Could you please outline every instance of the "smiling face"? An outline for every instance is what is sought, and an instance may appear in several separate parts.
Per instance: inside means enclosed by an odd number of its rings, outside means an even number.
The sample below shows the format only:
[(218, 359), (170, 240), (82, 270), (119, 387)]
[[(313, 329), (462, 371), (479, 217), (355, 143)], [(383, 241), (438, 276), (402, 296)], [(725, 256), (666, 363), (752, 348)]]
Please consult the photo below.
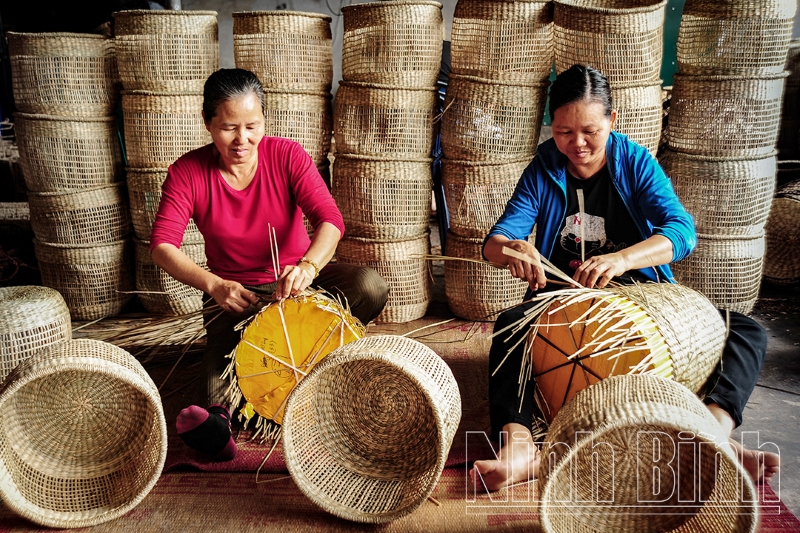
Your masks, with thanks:
[(243, 165), (252, 164), (258, 157), (258, 146), (264, 135), (264, 118), (260, 100), (254, 92), (239, 97), (223, 101), (217, 106), (215, 115), (210, 121), (206, 120), (205, 124), (220, 155), (223, 164), (229, 168), (235, 165)]
[(552, 126), (554, 140), (559, 151), (568, 157), (567, 169), (577, 178), (588, 178), (596, 174), (606, 162), (606, 144), (616, 118), (616, 111), (612, 110), (610, 118), (605, 115), (605, 106), (600, 102), (593, 100), (581, 100), (565, 105), (556, 109), (553, 115)]

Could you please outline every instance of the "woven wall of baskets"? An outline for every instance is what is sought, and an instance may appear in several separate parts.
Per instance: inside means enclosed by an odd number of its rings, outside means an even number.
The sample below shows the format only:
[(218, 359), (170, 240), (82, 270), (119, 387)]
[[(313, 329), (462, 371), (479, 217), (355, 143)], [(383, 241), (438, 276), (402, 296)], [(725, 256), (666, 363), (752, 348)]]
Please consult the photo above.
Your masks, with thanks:
[[(201, 311), (203, 302), (203, 293), (199, 290), (179, 282), (154, 263), (151, 257), (149, 249), (150, 242), (135, 240), (136, 252), (136, 269), (135, 278), (138, 297), (148, 312), (155, 314), (170, 315), (181, 315)], [(207, 269), (204, 242), (197, 243), (183, 243), (180, 249), (201, 268)]]
[(766, 252), (764, 266), (764, 277), (769, 281), (774, 283), (785, 284), (800, 282), (800, 263), (796, 252), (800, 247), (800, 180), (795, 180), (780, 187), (775, 197), (766, 227)]
[(331, 96), (329, 92), (302, 92), (285, 89), (273, 90), (267, 89), (264, 95), (265, 119), (265, 135), (289, 138), (299, 142), (312, 158), (317, 166), (327, 163), (333, 129), (332, 124)]
[(213, 11), (130, 10), (114, 13), (115, 37), (120, 75), (125, 90), (138, 90), (184, 92), (202, 91), (204, 83), (208, 76), (217, 70), (219, 65), (217, 13)]
[(642, 86), (612, 86), (612, 99), (614, 107), (617, 111), (617, 118), (614, 126), (614, 130), (627, 136), (633, 141), (647, 148), (654, 157), (657, 152), (662, 130), (663, 114), (661, 80), (654, 84)]
[[(140, 240), (149, 240), (152, 230), (152, 226), (159, 207), (161, 196), (161, 189), (166, 177), (168, 168), (127, 168), (127, 185), (130, 203), (130, 212), (135, 235)], [(183, 243), (190, 243), (203, 242), (203, 238), (194, 222), (190, 220), (183, 239)]]

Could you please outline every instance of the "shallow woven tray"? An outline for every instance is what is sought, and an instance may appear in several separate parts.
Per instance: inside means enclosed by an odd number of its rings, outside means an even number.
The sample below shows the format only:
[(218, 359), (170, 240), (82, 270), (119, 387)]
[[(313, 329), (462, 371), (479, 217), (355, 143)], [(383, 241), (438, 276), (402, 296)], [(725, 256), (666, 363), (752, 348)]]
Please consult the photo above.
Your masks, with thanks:
[(705, 295), (716, 307), (746, 314), (751, 312), (757, 299), (763, 270), (765, 247), (764, 232), (756, 236), (748, 237), (732, 237), (710, 236), (699, 234), (697, 247), (690, 256), (670, 266), (677, 281)]
[(328, 512), (345, 519), (369, 523), (385, 523), (409, 514), (423, 504), (432, 492), (441, 474), (461, 417), (461, 403), (459, 389), (451, 370), (435, 352), (419, 342), (399, 336), (382, 335), (363, 338), (342, 346), (327, 356), (295, 387), (288, 400), (283, 425), (283, 449), (288, 469), (295, 483), (311, 500)]
[(14, 98), (16, 109), (24, 113), (90, 117), (108, 116), (114, 114), (119, 97), (120, 84), (114, 42), (99, 35), (74, 33), (23, 33), (7, 32)]
[[(626, 375), (608, 378), (582, 391), (563, 407), (548, 430), (541, 456), (552, 460), (542, 460), (538, 480), (539, 516), (543, 530), (548, 533), (571, 531), (576, 533), (632, 531), (729, 531), (754, 532), (758, 523), (757, 494), (751, 480), (740, 464), (719, 425), (703, 403), (686, 388), (669, 380), (647, 375)], [(666, 476), (653, 478), (664, 472), (678, 472), (668, 482)]]
[(51, 345), (71, 340), (72, 336), (71, 322), (69, 310), (61, 294), (50, 288), (37, 286), (0, 287), (0, 363), (0, 381), (4, 378), (19, 364), (37, 352)]
[(795, 180), (780, 187), (773, 201), (771, 210), (766, 226), (766, 252), (764, 264), (764, 277), (771, 282), (785, 284), (800, 282), (800, 263), (798, 259), (797, 251), (800, 247), (800, 180)]
[(661, 136), (663, 117), (662, 92), (660, 79), (656, 84), (642, 86), (612, 87), (612, 98), (613, 106), (617, 111), (617, 118), (614, 126), (614, 130), (627, 136), (633, 141), (647, 148), (650, 153), (655, 157)]
[[(148, 241), (135, 240), (136, 253), (135, 258), (136, 262), (135, 279), (139, 299), (149, 313), (164, 315), (182, 315), (200, 311), (203, 303), (203, 293), (199, 290), (179, 282), (154, 263), (150, 254)], [(182, 244), (180, 250), (201, 267), (207, 269), (204, 242)]]
[(441, 143), (444, 156), (450, 159), (481, 161), (498, 161), (531, 158), (535, 155), (547, 97), (547, 84), (523, 85), (496, 82), (492, 80), (452, 74), (449, 82), (442, 121), (442, 132)]
[(776, 159), (774, 154), (764, 158), (734, 160), (699, 156), (666, 150), (660, 161), (682, 203), (693, 217), (698, 232), (709, 235), (754, 236), (762, 233), (769, 213), (776, 182)]
[(114, 13), (115, 40), (121, 80), (126, 90), (140, 90), (184, 92), (201, 91), (208, 76), (219, 68), (219, 55), (217, 17), (216, 11), (166, 10), (129, 10)]
[(443, 28), (442, 5), (438, 2), (423, 0), (390, 0), (378, 2), (353, 4), (342, 8), (344, 31), (342, 42), (342, 76), (343, 80), (395, 85), (411, 88), (430, 88), (435, 86), (441, 66)]
[(394, 86), (341, 81), (334, 103), (334, 131), (337, 153), (346, 153), (416, 159), (430, 157), (435, 136), (433, 124), (436, 93), (434, 89), (410, 89)]
[(41, 272), (43, 285), (55, 289), (61, 293), (69, 309), (73, 320), (93, 320), (118, 314), (133, 296), (124, 293), (134, 291), (134, 256), (133, 243), (127, 240), (105, 245), (86, 245), (80, 246), (49, 244), (34, 240), (34, 248)]
[(557, 72), (561, 72), (576, 64), (590, 65), (599, 70), (607, 77), (612, 86), (620, 84), (633, 84), (642, 85), (655, 83), (659, 79), (663, 52), (663, 30), (667, 0), (637, 0), (632, 2), (621, 0), (596, 1), (590, 0), (556, 0), (554, 6), (554, 58)]
[(379, 241), (345, 236), (338, 244), (337, 259), (344, 263), (370, 267), (378, 272), (386, 281), (389, 287), (388, 302), (375, 322), (392, 323), (402, 323), (424, 317), (432, 297), (432, 280), (425, 257), (430, 251), (430, 235), (426, 232), (416, 238), (400, 241)]
[(452, 26), (451, 47), (451, 65), (453, 73), (486, 78), (501, 82), (534, 84), (546, 81), (550, 76), (553, 59), (553, 8), (551, 2), (537, 1), (476, 0), (460, 0), (456, 5)]
[(265, 90), (264, 98), (265, 112), (265, 135), (288, 138), (300, 143), (312, 158), (317, 166), (326, 162), (328, 157), (333, 129), (332, 120), (331, 97), (330, 92), (305, 92), (285, 90)]
[(134, 357), (120, 348), (98, 340), (80, 339), (55, 345), (35, 355), (18, 367), (5, 381), (0, 389), (1, 422), (0, 429), (0, 493), (5, 504), (22, 516), (41, 525), (62, 528), (77, 528), (103, 523), (123, 515), (136, 506), (150, 491), (160, 476), (167, 452), (167, 430), (160, 396), (152, 380)]
[(400, 240), (419, 236), (427, 230), (430, 221), (432, 178), (431, 167), (432, 159), (404, 160), (387, 160), (376, 157), (338, 154), (335, 160), (331, 192), (342, 214), (348, 236), (388, 240)]

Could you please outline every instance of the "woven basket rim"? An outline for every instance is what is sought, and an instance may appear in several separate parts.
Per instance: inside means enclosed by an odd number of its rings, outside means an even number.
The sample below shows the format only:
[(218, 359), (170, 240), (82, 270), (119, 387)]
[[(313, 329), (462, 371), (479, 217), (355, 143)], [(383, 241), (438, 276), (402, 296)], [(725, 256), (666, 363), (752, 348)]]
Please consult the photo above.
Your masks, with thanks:
[(696, 234), (698, 240), (702, 239), (708, 241), (724, 241), (728, 242), (735, 241), (752, 241), (765, 238), (765, 231), (762, 229), (757, 235), (720, 235), (700, 233)]
[(151, 96), (173, 96), (177, 97), (186, 96), (203, 96), (203, 91), (162, 91), (140, 90), (122, 90), (119, 94), (126, 95)]
[(637, 81), (633, 81), (618, 83), (611, 83), (610, 87), (612, 91), (619, 89), (645, 88), (658, 87), (664, 90), (663, 82), (662, 78), (655, 80), (649, 80), (646, 82)]
[(217, 16), (219, 12), (208, 10), (151, 10), (137, 9), (135, 10), (125, 10), (113, 12), (112, 15), (115, 19), (118, 16), (149, 16), (153, 15), (160, 16), (176, 16), (185, 17), (195, 15), (210, 15)]
[(28, 194), (31, 196), (48, 198), (46, 197), (57, 197), (66, 196), (74, 194), (89, 193), (101, 190), (115, 188), (120, 188), (126, 184), (123, 180), (115, 183), (93, 187), (74, 189), (64, 189), (57, 191), (34, 192), (29, 190)]
[(386, 1), (372, 2), (353, 4), (341, 7), (341, 12), (343, 13), (350, 10), (364, 8), (371, 8), (410, 5), (413, 6), (433, 6), (442, 9), (442, 4), (436, 1), (430, 0), (388, 0)]
[(7, 31), (6, 35), (11, 37), (34, 38), (48, 39), (53, 37), (94, 40), (103, 40), (114, 41), (114, 38), (109, 38), (99, 34), (72, 32), (23, 32)]
[(683, 158), (691, 160), (713, 162), (722, 162), (739, 161), (743, 162), (750, 161), (758, 161), (773, 158), (777, 156), (777, 150), (773, 150), (770, 154), (754, 156), (712, 156), (696, 154), (692, 154), (683, 152), (669, 148), (666, 148), (663, 157), (669, 154), (675, 154)]
[(669, 0), (661, 0), (657, 3), (651, 5), (632, 8), (608, 8), (600, 6), (596, 6), (588, 5), (584, 2), (580, 0), (554, 0), (554, 4), (560, 4), (573, 9), (586, 11), (595, 13), (624, 15), (653, 12), (665, 7)]
[(125, 168), (126, 172), (130, 171), (146, 173), (159, 173), (163, 172), (165, 173), (170, 169), (167, 167), (131, 167), (129, 166)]
[(293, 95), (302, 95), (324, 97), (330, 99), (333, 97), (329, 91), (318, 91), (299, 89), (292, 89), (270, 88), (264, 88), (263, 91), (265, 95), (278, 95), (282, 94)]
[(466, 242), (472, 244), (481, 244), (484, 242), (484, 238), (472, 237), (467, 237), (459, 235), (453, 232), (452, 229), (448, 229), (447, 232), (448, 239), (453, 239), (453, 240)]
[(335, 156), (336, 159), (347, 159), (363, 161), (390, 162), (430, 163), (434, 162), (434, 158), (396, 158), (386, 157), (382, 155), (378, 156), (352, 153), (340, 153)]
[(363, 244), (406, 243), (420, 240), (429, 237), (430, 233), (430, 229), (428, 229), (424, 232), (414, 237), (401, 239), (373, 239), (360, 237), (346, 236), (339, 242), (346, 241), (351, 241)]
[[(442, 158), (442, 161), (446, 161), (449, 164), (454, 164), (460, 166), (490, 167), (495, 166), (516, 165), (524, 162), (529, 163), (533, 160), (534, 156), (531, 157), (519, 158), (511, 160), (486, 160), (476, 161), (460, 159), (452, 159)], [(500, 0), (503, 1), (518, 1), (516, 0)]]
[(53, 243), (41, 240), (35, 237), (33, 237), (33, 244), (62, 250), (79, 249), (106, 248), (113, 248), (121, 246), (130, 241), (129, 238), (119, 240), (111, 242), (80, 244), (73, 244)]
[(14, 112), (13, 114), (14, 118), (22, 118), (28, 120), (56, 121), (67, 122), (85, 122), (89, 123), (114, 122), (119, 118), (115, 115), (95, 117), (54, 115), (46, 114), (29, 113), (19, 112)]
[(532, 82), (523, 82), (501, 81), (474, 76), (452, 73), (450, 75), (450, 80), (459, 79), (492, 86), (502, 86), (525, 87), (533, 87), (537, 88), (544, 87), (549, 87), (550, 83), (549, 79), (544, 81)]
[(332, 20), (331, 16), (322, 13), (285, 10), (257, 10), (255, 11), (241, 11), (232, 13), (232, 18), (246, 18), (253, 17), (274, 16), (278, 17), (285, 16), (304, 16), (310, 18), (316, 18), (331, 22)]
[(341, 80), (339, 83), (340, 86), (377, 89), (410, 91), (421, 92), (434, 92), (438, 91), (438, 87), (409, 87), (404, 85), (384, 84), (365, 82)]
[(739, 81), (743, 82), (754, 81), (769, 81), (781, 79), (788, 77), (792, 72), (785, 70), (779, 73), (759, 75), (741, 75), (731, 74), (709, 75), (674, 74), (674, 78), (690, 81)]

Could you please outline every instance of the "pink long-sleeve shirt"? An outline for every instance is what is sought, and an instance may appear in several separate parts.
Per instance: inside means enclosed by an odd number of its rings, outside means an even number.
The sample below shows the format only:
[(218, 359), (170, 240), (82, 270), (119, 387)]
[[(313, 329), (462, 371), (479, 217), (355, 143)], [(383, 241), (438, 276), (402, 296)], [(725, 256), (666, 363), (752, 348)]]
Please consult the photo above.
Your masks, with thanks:
[(314, 228), (326, 221), (332, 224), (345, 234), (342, 216), (311, 158), (297, 142), (277, 137), (264, 137), (258, 147), (258, 166), (253, 180), (244, 190), (236, 190), (225, 181), (217, 167), (213, 143), (187, 153), (171, 165), (162, 188), (162, 196), (151, 234), (150, 250), (163, 243), (169, 243), (179, 248), (189, 219), (193, 219), (205, 239), (207, 262), (210, 271), (224, 279), (251, 285), (270, 283), (276, 280), (269, 244), (269, 225), (275, 228), (281, 268), (296, 264), (309, 248), (310, 241), (302, 219), (304, 213)]

